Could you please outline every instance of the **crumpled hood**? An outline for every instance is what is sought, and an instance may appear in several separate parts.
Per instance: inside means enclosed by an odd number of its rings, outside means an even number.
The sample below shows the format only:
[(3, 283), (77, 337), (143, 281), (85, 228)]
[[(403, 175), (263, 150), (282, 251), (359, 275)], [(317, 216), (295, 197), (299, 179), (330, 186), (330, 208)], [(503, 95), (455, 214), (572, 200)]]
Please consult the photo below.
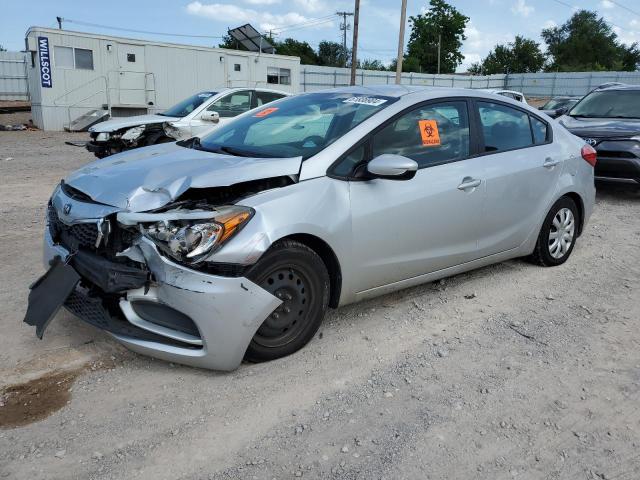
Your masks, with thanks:
[(159, 208), (174, 200), (190, 188), (201, 188), (227, 186), (242, 182), (266, 178), (299, 174), (302, 157), (286, 158), (248, 158), (212, 153), (200, 150), (182, 147), (174, 143), (167, 143), (133, 150), (114, 155), (91, 163), (71, 174), (64, 182), (90, 196), (94, 201), (134, 212), (139, 212)]
[(626, 119), (583, 118), (577, 118), (564, 115), (557, 119), (562, 125), (575, 135), (582, 137), (628, 137), (636, 135), (640, 135), (640, 120)]
[(110, 120), (96, 124), (89, 129), (90, 132), (114, 132), (121, 129), (142, 125), (147, 125), (151, 124), (175, 121), (180, 119), (177, 117), (172, 117), (155, 114), (149, 114), (147, 115), (143, 115), (110, 119)]

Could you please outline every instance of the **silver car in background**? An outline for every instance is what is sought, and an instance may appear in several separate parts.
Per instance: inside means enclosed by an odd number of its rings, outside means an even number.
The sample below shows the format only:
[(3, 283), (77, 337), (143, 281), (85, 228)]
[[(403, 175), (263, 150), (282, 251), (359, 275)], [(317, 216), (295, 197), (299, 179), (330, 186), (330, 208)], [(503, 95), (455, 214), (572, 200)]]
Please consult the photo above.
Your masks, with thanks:
[(306, 344), (318, 329), (328, 307), (336, 307), (516, 257), (528, 257), (544, 267), (566, 262), (594, 207), (594, 150), (537, 110), (503, 96), (464, 89), (439, 89), (382, 86), (341, 88), (285, 98), (236, 118), (204, 138), (143, 148), (91, 163), (67, 177), (55, 190), (50, 202), (45, 242), (45, 263), (51, 269), (32, 288), (26, 322), (35, 326), (40, 337), (60, 304), (88, 323), (105, 330), (134, 351), (175, 362), (206, 368), (232, 370), (244, 359), (261, 362), (291, 354)]

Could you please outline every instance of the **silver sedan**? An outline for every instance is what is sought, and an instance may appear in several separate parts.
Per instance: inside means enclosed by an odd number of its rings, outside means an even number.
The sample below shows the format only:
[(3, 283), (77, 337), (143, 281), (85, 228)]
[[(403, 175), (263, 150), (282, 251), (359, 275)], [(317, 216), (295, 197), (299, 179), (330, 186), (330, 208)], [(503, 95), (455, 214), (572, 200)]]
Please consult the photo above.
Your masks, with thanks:
[(568, 259), (594, 207), (595, 150), (538, 111), (503, 96), (473, 90), (384, 86), (334, 89), (286, 98), (242, 115), (205, 138), (141, 148), (91, 163), (70, 175), (55, 189), (49, 205), (45, 244), (46, 273), (31, 290), (26, 322), (35, 326), (40, 337), (61, 304), (83, 320), (106, 331), (134, 351), (185, 364), (223, 370), (235, 369), (242, 360), (266, 361), (294, 353), (312, 339), (329, 309), (516, 257), (526, 257), (543, 266), (558, 266)]

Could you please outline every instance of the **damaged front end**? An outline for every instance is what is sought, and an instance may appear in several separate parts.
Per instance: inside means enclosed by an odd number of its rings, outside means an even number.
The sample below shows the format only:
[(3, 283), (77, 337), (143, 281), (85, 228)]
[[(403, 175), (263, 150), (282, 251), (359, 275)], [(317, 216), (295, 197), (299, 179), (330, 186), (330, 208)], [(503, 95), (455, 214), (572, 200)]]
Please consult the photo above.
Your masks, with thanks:
[(160, 123), (144, 124), (127, 128), (120, 129), (112, 132), (90, 132), (90, 140), (86, 145), (87, 150), (95, 154), (96, 158), (101, 158), (135, 148), (152, 145), (164, 141), (174, 141), (174, 139), (166, 136), (161, 122)]
[[(63, 182), (54, 192), (48, 210), (45, 238), (45, 265), (50, 266), (61, 262), (71, 267), (78, 276), (77, 283), (69, 295), (59, 301), (66, 309), (86, 322), (108, 332), (132, 350), (167, 360), (205, 368), (232, 370), (238, 366), (253, 335), (265, 318), (282, 302), (243, 276), (247, 265), (223, 264), (211, 260), (211, 256), (242, 229), (254, 217), (254, 209), (236, 204), (240, 199), (268, 189), (283, 187), (294, 183), (289, 175), (272, 178), (252, 180), (228, 186), (189, 189), (165, 205), (150, 211), (134, 212), (97, 202), (79, 190)], [(28, 313), (25, 322), (38, 327), (40, 337), (47, 324)], [(37, 291), (37, 284), (31, 294)]]

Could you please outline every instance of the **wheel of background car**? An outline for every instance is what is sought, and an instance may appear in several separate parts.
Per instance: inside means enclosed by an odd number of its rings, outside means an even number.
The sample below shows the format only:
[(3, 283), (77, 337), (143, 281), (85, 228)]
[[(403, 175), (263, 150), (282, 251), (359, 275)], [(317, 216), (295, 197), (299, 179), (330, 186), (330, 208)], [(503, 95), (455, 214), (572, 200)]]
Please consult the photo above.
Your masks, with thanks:
[(274, 244), (246, 274), (249, 279), (282, 300), (282, 304), (266, 318), (255, 334), (245, 354), (245, 359), (255, 362), (268, 361), (294, 353), (308, 343), (317, 331), (327, 310), (329, 295), (329, 276), (324, 262), (313, 250), (296, 241), (286, 240)]
[(574, 247), (578, 232), (578, 228), (580, 219), (575, 202), (570, 197), (562, 197), (552, 207), (546, 217), (541, 229), (531, 260), (540, 265), (545, 266), (555, 266), (560, 265), (568, 259)]

